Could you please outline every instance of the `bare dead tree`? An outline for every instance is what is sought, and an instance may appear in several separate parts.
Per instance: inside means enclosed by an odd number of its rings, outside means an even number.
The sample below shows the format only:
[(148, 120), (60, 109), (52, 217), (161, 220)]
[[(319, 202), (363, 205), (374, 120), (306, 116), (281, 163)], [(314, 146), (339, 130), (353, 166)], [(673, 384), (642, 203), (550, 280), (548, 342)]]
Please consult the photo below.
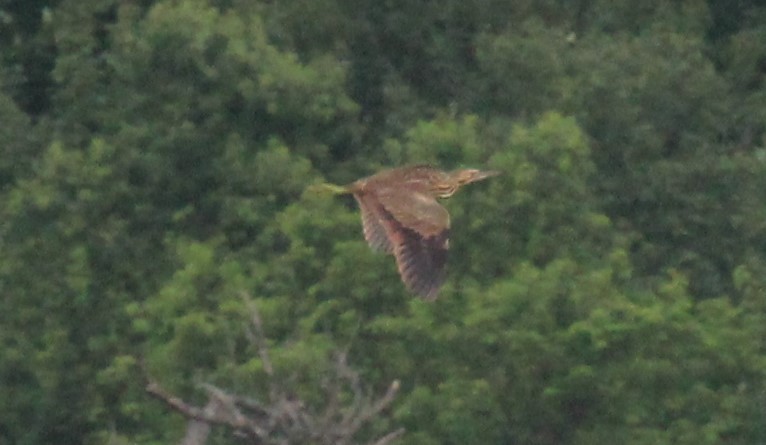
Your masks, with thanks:
[[(218, 425), (230, 428), (233, 434), (254, 445), (295, 445), (304, 444), (335, 445), (356, 445), (355, 436), (368, 423), (391, 405), (399, 389), (399, 381), (393, 381), (383, 395), (374, 397), (364, 390), (361, 376), (349, 366), (346, 353), (336, 353), (331, 375), (322, 386), (326, 402), (320, 409), (312, 408), (306, 403), (282, 388), (277, 383), (264, 332), (262, 320), (256, 307), (248, 295), (242, 294), (249, 311), (250, 318), (246, 331), (246, 335), (257, 351), (269, 380), (269, 393), (266, 402), (232, 393), (207, 383), (199, 386), (207, 393), (208, 403), (202, 408), (190, 404), (166, 390), (144, 370), (146, 381), (146, 391), (188, 419), (187, 431), (180, 445), (202, 445), (206, 443), (211, 426)], [(372, 441), (367, 445), (389, 445), (404, 434), (404, 429), (399, 428)], [(344, 403), (344, 396), (349, 394), (351, 400)]]

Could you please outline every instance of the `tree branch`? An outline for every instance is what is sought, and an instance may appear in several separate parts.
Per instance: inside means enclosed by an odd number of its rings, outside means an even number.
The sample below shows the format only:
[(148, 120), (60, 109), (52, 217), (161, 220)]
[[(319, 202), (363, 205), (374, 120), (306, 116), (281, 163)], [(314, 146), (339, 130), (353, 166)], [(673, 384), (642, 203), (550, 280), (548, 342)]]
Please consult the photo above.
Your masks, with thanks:
[[(393, 381), (383, 396), (375, 399), (365, 393), (360, 375), (348, 365), (347, 353), (341, 352), (335, 354), (333, 371), (322, 388), (326, 403), (319, 413), (314, 412), (310, 406), (291, 392), (280, 390), (274, 382), (275, 370), (271, 361), (261, 318), (254, 304), (248, 295), (243, 292), (242, 297), (250, 312), (250, 324), (246, 330), (246, 334), (257, 350), (268, 378), (270, 391), (268, 405), (256, 399), (229, 393), (209, 383), (199, 385), (208, 395), (208, 402), (203, 409), (189, 404), (166, 390), (150, 376), (141, 360), (138, 361), (146, 379), (146, 391), (172, 409), (189, 419), (186, 436), (181, 445), (202, 445), (207, 439), (211, 425), (220, 425), (233, 429), (235, 434), (247, 438), (253, 445), (285, 445), (301, 443), (313, 443), (319, 445), (353, 445), (352, 439), (364, 425), (391, 405), (400, 387), (399, 381)], [(398, 429), (372, 441), (368, 445), (388, 445), (405, 433), (403, 429)], [(347, 405), (340, 403), (350, 395), (352, 399)]]
[(264, 332), (262, 319), (251, 297), (246, 293), (242, 291), (241, 296), (250, 314), (250, 326), (247, 330), (248, 337), (256, 347), (259, 355), (263, 364), (264, 371), (271, 377), (274, 375), (273, 365), (271, 361)]

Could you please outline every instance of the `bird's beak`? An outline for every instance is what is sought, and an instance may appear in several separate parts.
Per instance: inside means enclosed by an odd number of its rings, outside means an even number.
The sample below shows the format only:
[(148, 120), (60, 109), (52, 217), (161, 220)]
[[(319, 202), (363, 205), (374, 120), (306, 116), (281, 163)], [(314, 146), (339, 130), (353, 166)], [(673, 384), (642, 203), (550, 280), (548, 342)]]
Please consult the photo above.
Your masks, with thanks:
[(499, 175), (502, 172), (494, 170), (490, 170), (488, 171), (478, 171), (474, 176), (472, 179), (472, 182), (478, 181), (491, 177)]

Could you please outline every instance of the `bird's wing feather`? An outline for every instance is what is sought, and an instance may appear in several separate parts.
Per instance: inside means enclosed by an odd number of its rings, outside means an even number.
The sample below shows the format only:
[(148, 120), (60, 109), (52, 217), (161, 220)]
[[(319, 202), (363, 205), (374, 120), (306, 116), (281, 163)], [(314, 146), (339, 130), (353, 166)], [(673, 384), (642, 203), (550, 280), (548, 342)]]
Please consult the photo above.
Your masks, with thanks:
[(379, 218), (380, 210), (380, 205), (373, 196), (366, 194), (353, 194), (359, 205), (361, 212), (364, 237), (372, 249), (376, 251), (381, 251), (388, 254), (393, 253), (393, 247), (386, 231)]
[(439, 234), (450, 226), (450, 218), (446, 209), (438, 203), (436, 199), (424, 193), (398, 188), (383, 188), (375, 193), (375, 195), (383, 207), (402, 225), (424, 236), (433, 236)]
[(441, 234), (428, 237), (424, 237), (409, 229), (402, 227), (394, 234), (394, 253), (401, 278), (407, 287), (414, 293), (428, 300), (435, 299), (441, 286), (445, 280), (445, 269), (448, 245), (448, 230), (444, 230)]
[(384, 189), (363, 199), (371, 213), (378, 216), (377, 221), (384, 229), (392, 247), (400, 276), (408, 289), (426, 299), (431, 300), (436, 298), (439, 290), (445, 279), (445, 268), (447, 256), (449, 231), (449, 216), (446, 210), (434, 199), (424, 194), (405, 190)]

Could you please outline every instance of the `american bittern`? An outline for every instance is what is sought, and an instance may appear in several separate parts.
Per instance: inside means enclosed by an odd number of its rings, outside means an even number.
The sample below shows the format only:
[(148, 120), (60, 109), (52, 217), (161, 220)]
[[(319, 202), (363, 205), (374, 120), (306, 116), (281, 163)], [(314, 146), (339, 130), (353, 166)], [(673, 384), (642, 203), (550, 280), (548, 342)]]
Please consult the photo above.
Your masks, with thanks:
[(434, 300), (445, 279), (445, 268), (449, 238), (450, 218), (447, 210), (438, 203), (436, 198), (449, 198), (460, 186), (496, 175), (497, 171), (482, 171), (474, 169), (463, 169), (447, 172), (425, 165), (417, 165), (386, 170), (371, 176), (360, 179), (346, 186), (323, 184), (316, 186), (337, 194), (353, 194), (361, 209), (364, 237), (372, 249), (394, 255), (401, 279), (409, 290), (427, 300)]

